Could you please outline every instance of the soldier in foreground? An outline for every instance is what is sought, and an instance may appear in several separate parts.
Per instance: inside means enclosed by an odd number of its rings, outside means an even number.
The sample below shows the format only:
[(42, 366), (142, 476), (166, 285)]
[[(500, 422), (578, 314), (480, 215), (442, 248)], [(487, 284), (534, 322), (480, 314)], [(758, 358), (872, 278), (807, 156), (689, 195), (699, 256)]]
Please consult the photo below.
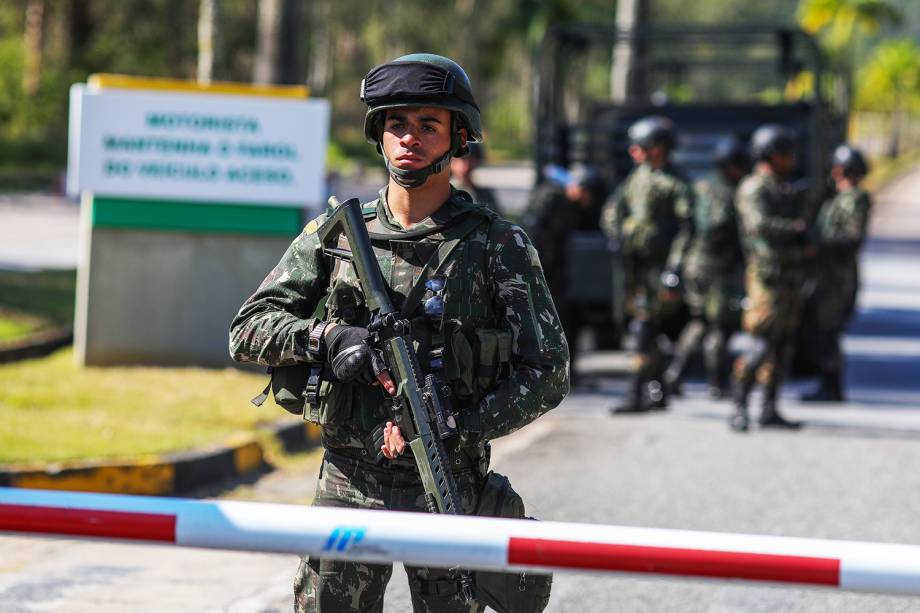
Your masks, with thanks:
[(796, 169), (796, 135), (784, 126), (768, 124), (755, 131), (751, 140), (751, 152), (756, 162), (754, 173), (745, 178), (738, 189), (737, 206), (747, 264), (745, 278), (747, 301), (742, 318), (742, 327), (751, 335), (751, 344), (735, 362), (733, 400), (736, 409), (729, 423), (736, 432), (749, 429), (748, 398), (757, 379), (764, 385), (763, 407), (758, 422), (763, 427), (797, 428), (799, 424), (785, 419), (778, 410), (778, 396), (797, 329), (802, 303), (807, 261), (814, 254), (809, 239), (807, 222), (802, 215), (801, 206), (786, 178)]
[(843, 379), (844, 358), (840, 346), (840, 339), (853, 313), (859, 286), (858, 255), (865, 238), (871, 206), (870, 195), (859, 186), (870, 169), (860, 151), (842, 144), (834, 152), (831, 172), (837, 194), (820, 209), (816, 224), (819, 273), (813, 299), (816, 315), (813, 320), (818, 329), (816, 352), (820, 382), (818, 389), (801, 397), (805, 401), (842, 402), (845, 398)]
[(679, 269), (693, 233), (692, 218), (692, 193), (688, 184), (670, 161), (670, 154), (676, 144), (676, 136), (673, 124), (668, 118), (654, 116), (640, 119), (627, 130), (630, 141), (629, 153), (636, 165), (605, 206), (601, 215), (601, 228), (606, 235), (618, 241), (626, 263), (627, 307), (632, 318), (631, 328), (636, 344), (638, 364), (625, 402), (612, 408), (612, 413), (632, 413), (667, 407), (667, 398), (662, 385), (663, 358), (657, 345), (663, 319), (678, 302)]
[[(459, 432), (447, 451), (463, 512), (523, 518), (523, 503), (504, 478), (488, 470), (490, 440), (513, 432), (559, 404), (568, 390), (568, 352), (562, 329), (534, 249), (523, 231), (450, 186), (449, 159), (466, 154), (467, 142), (481, 140), (480, 114), (466, 73), (450, 59), (430, 54), (412, 54), (373, 68), (362, 82), (361, 97), (368, 106), (364, 134), (383, 156), (390, 177), (379, 198), (362, 208), (392, 303), (408, 312), (423, 374), (434, 373), (447, 382)], [(394, 388), (369, 343), (370, 312), (353, 269), (325, 257), (317, 233), (330, 212), (310, 222), (230, 325), (230, 351), (235, 360), (277, 367), (300, 364), (322, 374), (307, 385), (307, 417), (320, 425), (325, 450), (314, 505), (425, 512), (425, 491), (386, 394)], [(467, 601), (456, 572), (445, 569), (407, 567), (414, 611), (436, 612), (483, 611), (485, 603), (500, 611), (542, 611), (549, 598), (549, 578), (530, 574), (474, 573), (476, 600)], [(384, 593), (393, 566), (304, 558), (295, 581), (295, 610), (321, 612), (382, 611)], [(412, 281), (424, 275), (426, 263), (433, 272), (423, 286), (416, 288)]]
[(467, 192), (471, 196), (472, 201), (484, 205), (500, 215), (504, 214), (499, 204), (494, 190), (476, 183), (473, 176), (475, 171), (484, 161), (485, 156), (482, 144), (474, 142), (468, 143), (469, 153), (465, 156), (452, 158), (450, 163), (451, 183), (457, 189)]
[(731, 368), (728, 363), (727, 342), (740, 323), (740, 304), (743, 297), (743, 254), (741, 250), (735, 202), (736, 189), (742, 178), (750, 172), (750, 159), (745, 146), (733, 137), (719, 142), (714, 153), (714, 172), (696, 183), (694, 212), (695, 234), (682, 267), (683, 295), (692, 317), (680, 334), (672, 360), (664, 375), (664, 384), (669, 394), (680, 395), (682, 376), (687, 362), (702, 344), (706, 372), (711, 398), (723, 398)]

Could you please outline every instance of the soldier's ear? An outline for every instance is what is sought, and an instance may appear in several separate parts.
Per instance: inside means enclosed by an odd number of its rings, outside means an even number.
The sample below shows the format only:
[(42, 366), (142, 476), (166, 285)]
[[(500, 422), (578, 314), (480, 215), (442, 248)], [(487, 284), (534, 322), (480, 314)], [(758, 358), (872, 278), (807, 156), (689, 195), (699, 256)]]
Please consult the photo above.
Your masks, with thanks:
[(454, 153), (454, 157), (462, 158), (467, 156), (470, 151), (468, 144), (468, 133), (466, 129), (462, 127), (456, 130), (456, 139), (457, 145)]

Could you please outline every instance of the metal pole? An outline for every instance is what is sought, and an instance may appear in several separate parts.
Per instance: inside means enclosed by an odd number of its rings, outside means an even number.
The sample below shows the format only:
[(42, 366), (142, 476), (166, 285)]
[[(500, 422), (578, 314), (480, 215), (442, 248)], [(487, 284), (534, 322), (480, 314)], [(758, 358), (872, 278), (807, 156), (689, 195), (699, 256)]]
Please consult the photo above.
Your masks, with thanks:
[(522, 520), (222, 501), (209, 501), (0, 488), (0, 532), (167, 543), (190, 547), (299, 554), (380, 563), (399, 561), (413, 565), (507, 571), (526, 569), (537, 572), (572, 570), (663, 577), (742, 581), (882, 593), (920, 595), (920, 546), (841, 541)]

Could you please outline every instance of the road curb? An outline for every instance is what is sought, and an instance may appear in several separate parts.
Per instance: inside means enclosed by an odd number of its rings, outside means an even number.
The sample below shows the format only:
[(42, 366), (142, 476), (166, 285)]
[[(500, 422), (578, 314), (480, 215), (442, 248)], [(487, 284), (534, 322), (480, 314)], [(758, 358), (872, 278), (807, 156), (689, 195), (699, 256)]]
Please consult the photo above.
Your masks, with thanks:
[[(244, 441), (192, 451), (136, 458), (129, 461), (113, 462), (88, 462), (56, 464), (38, 467), (0, 467), (0, 486), (27, 488), (144, 495), (171, 495), (187, 493), (196, 489), (263, 470), (267, 467), (263, 444), (254, 438)], [(309, 423), (284, 423), (271, 426), (272, 435), (287, 452), (318, 446), (320, 441), (319, 427)]]
[(72, 344), (73, 340), (73, 329), (66, 328), (56, 328), (41, 332), (7, 344), (0, 345), (0, 364), (8, 363), (26, 359), (42, 357), (49, 354), (59, 348)]

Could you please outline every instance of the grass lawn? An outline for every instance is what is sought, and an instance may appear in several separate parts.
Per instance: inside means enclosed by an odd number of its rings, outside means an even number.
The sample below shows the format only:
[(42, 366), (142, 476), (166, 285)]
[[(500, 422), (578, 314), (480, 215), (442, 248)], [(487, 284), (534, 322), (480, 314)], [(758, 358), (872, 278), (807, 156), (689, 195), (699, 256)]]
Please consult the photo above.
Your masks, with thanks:
[(267, 381), (266, 376), (229, 369), (221, 370), (139, 367), (79, 368), (74, 364), (72, 350), (67, 348), (41, 359), (0, 365), (0, 464), (25, 464), (35, 462), (124, 458), (192, 449), (251, 436), (259, 427), (286, 417), (295, 422), (300, 421), (269, 402), (258, 409), (248, 401), (261, 390)]
[(75, 298), (76, 271), (72, 270), (59, 270), (28, 272), (0, 270), (0, 343), (13, 340), (44, 329), (72, 324)]

